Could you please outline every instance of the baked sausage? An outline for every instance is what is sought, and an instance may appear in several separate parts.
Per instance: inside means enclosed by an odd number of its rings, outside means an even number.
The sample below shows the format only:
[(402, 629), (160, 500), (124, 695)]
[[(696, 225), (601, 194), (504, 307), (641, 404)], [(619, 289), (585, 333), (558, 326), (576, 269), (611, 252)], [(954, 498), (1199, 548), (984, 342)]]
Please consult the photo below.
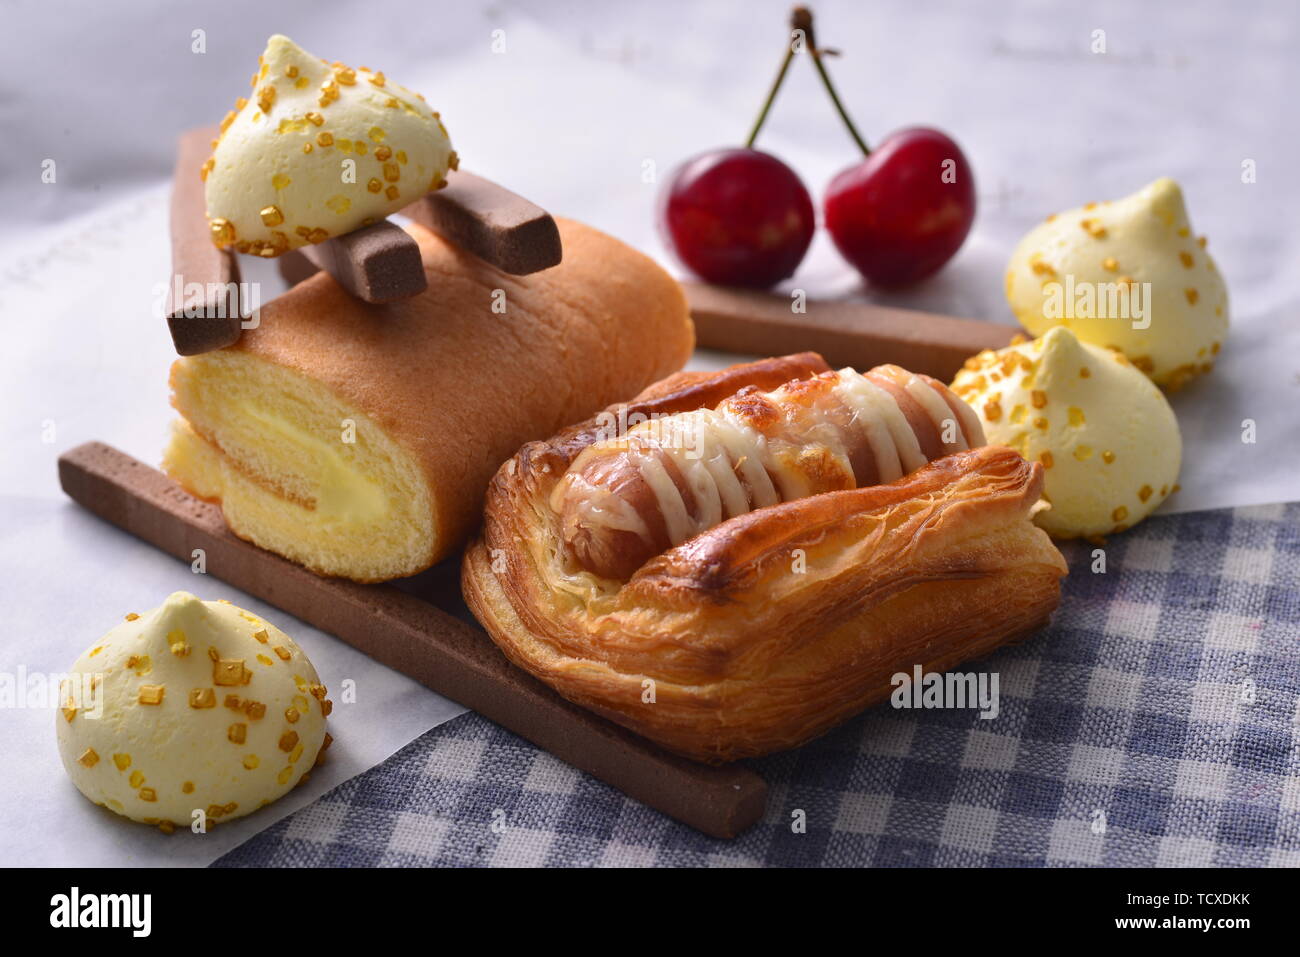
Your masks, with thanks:
[(652, 419), (584, 448), (552, 492), (551, 505), (560, 516), (563, 541), (580, 567), (604, 578), (627, 579), (650, 558), (730, 518), (758, 508), (826, 492), (892, 482), (943, 456), (986, 444), (975, 412), (938, 381), (888, 364), (860, 374), (849, 368), (792, 381), (768, 393), (747, 386), (714, 407)]

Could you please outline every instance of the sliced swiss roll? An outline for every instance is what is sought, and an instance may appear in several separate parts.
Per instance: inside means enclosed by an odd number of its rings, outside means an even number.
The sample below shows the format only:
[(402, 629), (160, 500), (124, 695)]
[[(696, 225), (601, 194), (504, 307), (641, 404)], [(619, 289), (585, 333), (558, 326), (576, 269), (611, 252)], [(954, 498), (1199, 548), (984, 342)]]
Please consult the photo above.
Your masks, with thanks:
[(164, 457), (164, 469), (192, 494), (219, 503), (233, 532), (323, 574), (373, 582), (413, 574), (436, 562), (460, 544), (478, 520), (484, 491), (495, 469), (525, 441), (545, 437), (681, 367), (693, 347), (693, 330), (679, 286), (651, 260), (605, 234), (575, 222), (559, 221), (565, 261), (552, 269), (522, 277), (505, 275), (413, 224), (429, 282), (426, 293), (387, 304), (368, 304), (353, 297), (322, 272), (262, 307), (259, 323), (230, 348), (177, 360), (171, 372), (172, 402), (181, 416)]

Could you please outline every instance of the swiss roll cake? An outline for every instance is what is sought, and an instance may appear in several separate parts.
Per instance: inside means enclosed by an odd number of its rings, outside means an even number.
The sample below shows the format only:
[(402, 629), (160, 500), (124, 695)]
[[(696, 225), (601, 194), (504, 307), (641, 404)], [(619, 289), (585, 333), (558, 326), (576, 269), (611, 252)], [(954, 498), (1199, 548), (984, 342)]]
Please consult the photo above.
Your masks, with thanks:
[(693, 346), (693, 330), (682, 290), (654, 261), (605, 234), (575, 222), (560, 220), (564, 259), (560, 265), (526, 277), (506, 275), (415, 224), (407, 228), (419, 244), (429, 289), (417, 296), (379, 305), (358, 300), (322, 272), (262, 307), (259, 324), (229, 348), (176, 360), (171, 371), (172, 404), (180, 414), (164, 456), (164, 469), (190, 493), (219, 504), (233, 533), (323, 574), (376, 582), (419, 572), (454, 550), (477, 524), (486, 487), (495, 469), (525, 442), (548, 436), (682, 367)]

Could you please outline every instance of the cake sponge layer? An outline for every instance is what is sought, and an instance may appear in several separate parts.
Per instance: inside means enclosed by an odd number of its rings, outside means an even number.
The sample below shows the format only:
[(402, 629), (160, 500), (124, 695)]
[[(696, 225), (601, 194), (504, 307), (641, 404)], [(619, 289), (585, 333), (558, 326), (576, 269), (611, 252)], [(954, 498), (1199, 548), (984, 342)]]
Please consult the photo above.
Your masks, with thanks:
[(292, 559), (321, 574), (345, 576), (364, 581), (377, 581), (408, 574), (430, 564), (437, 546), (432, 499), (417, 462), (361, 412), (349, 408), (321, 384), (245, 352), (223, 350), (175, 364), (172, 375), (173, 402), (184, 418), (176, 424), (163, 460), (166, 472), (197, 496), (221, 503), (227, 523), (237, 535)]

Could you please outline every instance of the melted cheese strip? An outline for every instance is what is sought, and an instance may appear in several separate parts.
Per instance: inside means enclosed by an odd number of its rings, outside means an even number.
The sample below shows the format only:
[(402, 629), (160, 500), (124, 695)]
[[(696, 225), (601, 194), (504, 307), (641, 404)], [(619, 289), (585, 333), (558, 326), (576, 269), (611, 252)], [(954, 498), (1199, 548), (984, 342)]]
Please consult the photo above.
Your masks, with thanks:
[[(839, 371), (831, 393), (852, 415), (849, 428), (862, 430), (860, 436), (849, 435), (827, 415), (823, 421), (815, 422), (797, 445), (782, 436), (778, 424), (774, 441), (756, 429), (729, 404), (643, 422), (629, 430), (625, 436), (593, 445), (571, 466), (569, 480), (556, 488), (557, 496), (578, 497), (583, 520), (612, 529), (632, 531), (649, 540), (648, 524), (630, 503), (616, 504), (617, 495), (595, 487), (579, 476), (586, 456), (616, 444), (650, 491), (674, 547), (729, 518), (776, 503), (808, 496), (814, 489), (812, 476), (799, 466), (801, 452), (813, 453), (822, 463), (833, 462), (855, 486), (847, 448), (864, 437), (876, 464), (880, 483), (891, 482), (926, 465), (928, 460), (896, 394), (849, 368)], [(934, 424), (939, 435), (958, 418), (943, 397), (923, 378), (898, 371), (891, 375)], [(981, 436), (974, 413), (964, 409), (977, 426), (970, 431), (964, 414), (948, 453), (968, 449), (965, 430)], [(800, 401), (777, 389), (764, 397), (778, 408)]]
[[(905, 386), (905, 390), (924, 410), (934, 424), (942, 442), (949, 425), (960, 426), (949, 406), (937, 392), (917, 376), (912, 375)], [(954, 440), (945, 443), (945, 450), (948, 454), (967, 450), (969, 447), (961, 428), (956, 426)]]

